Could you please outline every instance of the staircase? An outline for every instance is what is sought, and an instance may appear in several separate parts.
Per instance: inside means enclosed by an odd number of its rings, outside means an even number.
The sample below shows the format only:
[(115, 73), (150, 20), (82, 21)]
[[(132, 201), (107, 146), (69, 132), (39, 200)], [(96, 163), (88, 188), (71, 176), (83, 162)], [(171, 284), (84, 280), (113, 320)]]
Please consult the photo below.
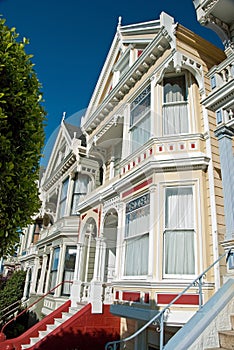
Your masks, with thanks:
[(218, 332), (219, 337), (219, 341), (220, 347), (212, 348), (206, 348), (206, 350), (233, 350), (234, 348), (234, 315), (232, 315), (230, 316), (232, 328), (231, 330), (223, 330)]
[(7, 340), (1, 343), (0, 344), (0, 350), (21, 350), (25, 349), (38, 350), (57, 350), (61, 349), (72, 350), (76, 349), (83, 350), (92, 349), (99, 350), (103, 350), (106, 342), (114, 338), (119, 338), (120, 320), (118, 317), (112, 315), (109, 310), (110, 306), (108, 305), (103, 305), (103, 312), (99, 314), (92, 314), (91, 308), (91, 304), (84, 305), (80, 305), (76, 308), (70, 307), (70, 301), (69, 301), (47, 316), (23, 334), (17, 338)]
[(32, 348), (32, 346), (38, 343), (44, 338), (58, 328), (61, 328), (63, 323), (68, 320), (79, 311), (82, 307), (81, 305), (80, 308), (75, 308), (69, 307), (68, 312), (62, 312), (62, 316), (58, 318), (54, 318), (53, 323), (51, 324), (47, 324), (46, 326), (46, 330), (38, 330), (38, 337), (30, 337), (30, 343), (28, 344), (23, 344), (21, 345), (21, 349), (28, 349)]

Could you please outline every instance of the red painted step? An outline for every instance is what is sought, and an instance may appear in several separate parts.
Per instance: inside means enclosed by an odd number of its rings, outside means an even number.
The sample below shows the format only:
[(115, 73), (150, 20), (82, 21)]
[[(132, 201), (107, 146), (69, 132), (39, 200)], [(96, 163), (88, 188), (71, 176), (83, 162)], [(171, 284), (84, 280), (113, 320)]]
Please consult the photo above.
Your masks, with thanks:
[[(64, 322), (35, 344), (27, 349), (33, 350), (72, 350), (76, 349), (83, 350), (93, 349), (98, 350), (103, 350), (106, 343), (111, 340), (119, 338), (120, 322), (120, 318), (112, 315), (109, 310), (110, 306), (108, 305), (103, 305), (103, 314), (91, 314), (91, 304), (88, 304)], [(21, 350), (21, 344), (30, 343), (30, 337), (37, 337), (39, 329), (42, 330), (40, 323), (46, 319), (44, 319), (37, 324), (38, 328), (37, 331), (32, 332), (29, 337), (23, 337), (25, 333), (29, 332), (29, 330), (19, 337), (11, 340), (5, 341), (4, 343), (0, 344), (0, 350), (7, 350), (6, 345), (13, 345), (15, 350)], [(43, 322), (45, 329), (47, 325)], [(53, 319), (58, 317), (53, 315)], [(1, 346), (5, 345), (5, 347), (1, 347)]]

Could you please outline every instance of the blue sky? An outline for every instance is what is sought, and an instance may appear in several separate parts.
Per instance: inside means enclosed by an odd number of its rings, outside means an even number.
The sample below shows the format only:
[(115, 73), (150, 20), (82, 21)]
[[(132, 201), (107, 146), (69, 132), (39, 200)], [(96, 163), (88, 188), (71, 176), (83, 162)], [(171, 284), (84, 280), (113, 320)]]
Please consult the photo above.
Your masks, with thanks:
[[(122, 25), (157, 19), (163, 10), (175, 18), (175, 20), (218, 46), (222, 47), (219, 39), (212, 31), (201, 26), (196, 19), (196, 15), (192, 0), (141, 0), (126, 0), (110, 1), (102, 0), (96, 1), (64, 0), (0, 0), (0, 13), (6, 20), (6, 24), (10, 27), (15, 27), (20, 36), (28, 38), (31, 42), (26, 51), (34, 55), (32, 60), (35, 64), (35, 70), (42, 85), (42, 90), (45, 102), (45, 108), (47, 112), (46, 141), (48, 142), (50, 136), (56, 128), (60, 125), (63, 112), (66, 112), (67, 121), (74, 122), (79, 126), (80, 116), (87, 106), (101, 69), (111, 44), (118, 22), (118, 17), (122, 16)], [(76, 115), (70, 118), (74, 114)]]

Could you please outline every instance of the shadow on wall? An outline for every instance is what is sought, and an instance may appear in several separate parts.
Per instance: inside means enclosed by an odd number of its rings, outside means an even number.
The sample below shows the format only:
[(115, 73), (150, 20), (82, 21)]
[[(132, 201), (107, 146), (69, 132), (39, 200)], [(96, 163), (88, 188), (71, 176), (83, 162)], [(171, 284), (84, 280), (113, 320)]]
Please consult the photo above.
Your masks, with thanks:
[(53, 335), (46, 337), (46, 341), (40, 343), (42, 344), (35, 345), (33, 348), (35, 350), (56, 350), (60, 349), (67, 350), (87, 350), (89, 349), (102, 350), (105, 348), (105, 344), (110, 341), (114, 340), (119, 339), (119, 335), (107, 332), (103, 328), (103, 330), (92, 328), (92, 330), (90, 329), (85, 332), (79, 330), (74, 332), (71, 328), (69, 331), (63, 331), (61, 330), (59, 334)]

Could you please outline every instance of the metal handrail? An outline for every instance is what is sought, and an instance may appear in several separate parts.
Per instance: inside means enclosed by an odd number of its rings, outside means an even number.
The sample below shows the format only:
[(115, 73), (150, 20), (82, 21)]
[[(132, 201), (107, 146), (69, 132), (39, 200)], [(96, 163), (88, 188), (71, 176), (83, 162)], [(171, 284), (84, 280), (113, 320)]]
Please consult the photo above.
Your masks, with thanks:
[[(202, 306), (202, 280), (203, 278), (209, 270), (221, 260), (225, 255), (226, 257), (226, 252), (223, 254), (205, 270), (197, 277), (181, 292), (161, 311), (157, 314), (149, 321), (137, 331), (129, 337), (115, 341), (108, 342), (105, 346), (105, 350), (117, 350), (117, 345), (121, 344), (121, 343), (125, 344), (129, 341), (133, 339), (143, 332), (146, 328), (156, 321), (159, 320), (160, 341), (160, 350), (163, 350), (164, 344), (163, 345), (164, 325), (164, 315), (175, 302), (193, 286), (198, 284), (199, 296), (199, 310)], [(227, 261), (230, 255), (231, 251), (231, 248), (228, 252), (226, 261)]]
[(2, 334), (4, 335), (4, 330), (10, 323), (14, 321), (19, 317), (26, 312), (33, 306), (43, 299), (44, 298), (49, 294), (60, 286), (66, 283), (73, 283), (73, 281), (63, 281), (61, 282), (46, 293), (44, 294), (38, 299), (26, 308), (20, 312), (20, 313), (10, 320), (5, 324), (3, 326), (1, 329), (0, 334), (0, 339)]
[(0, 322), (2, 323), (4, 320), (6, 318), (10, 315), (17, 311), (19, 308), (21, 304), (21, 300), (19, 300), (6, 307), (0, 311)]

